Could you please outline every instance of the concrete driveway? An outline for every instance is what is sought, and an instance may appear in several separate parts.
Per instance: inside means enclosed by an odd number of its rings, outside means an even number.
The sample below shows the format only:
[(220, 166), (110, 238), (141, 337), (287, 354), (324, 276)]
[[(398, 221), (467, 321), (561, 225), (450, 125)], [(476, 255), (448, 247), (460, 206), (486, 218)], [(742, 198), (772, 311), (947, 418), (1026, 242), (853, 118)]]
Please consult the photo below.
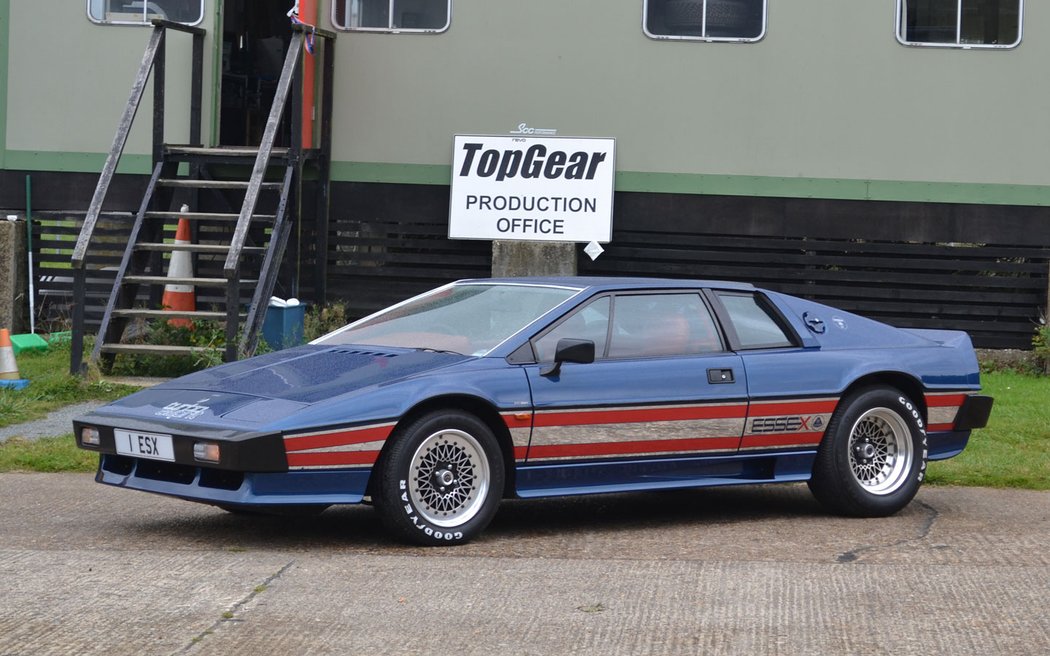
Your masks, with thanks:
[(1050, 654), (1050, 493), (929, 487), (900, 515), (882, 520), (852, 520), (826, 516), (802, 486), (749, 487), (506, 503), (482, 540), (456, 549), (423, 549), (391, 543), (369, 507), (331, 509), (313, 518), (249, 517), (180, 501), (96, 485), (88, 475), (0, 474), (0, 654), (603, 654)]

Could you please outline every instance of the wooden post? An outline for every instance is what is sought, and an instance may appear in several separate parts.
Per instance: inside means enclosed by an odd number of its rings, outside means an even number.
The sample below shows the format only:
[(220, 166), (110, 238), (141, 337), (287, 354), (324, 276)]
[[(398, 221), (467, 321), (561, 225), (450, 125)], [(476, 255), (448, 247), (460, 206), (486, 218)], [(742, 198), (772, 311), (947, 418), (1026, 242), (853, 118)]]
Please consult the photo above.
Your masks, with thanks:
[(491, 272), (493, 277), (562, 276), (575, 276), (577, 272), (577, 258), (575, 243), (493, 240), (492, 253), (492, 267)]

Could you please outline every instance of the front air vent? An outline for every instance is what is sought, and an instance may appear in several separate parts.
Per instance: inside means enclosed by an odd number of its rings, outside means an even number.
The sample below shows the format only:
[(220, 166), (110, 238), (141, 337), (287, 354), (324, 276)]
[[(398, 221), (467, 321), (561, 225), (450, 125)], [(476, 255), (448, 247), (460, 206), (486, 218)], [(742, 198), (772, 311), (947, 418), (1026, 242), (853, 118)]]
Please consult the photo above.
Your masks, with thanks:
[(392, 358), (400, 354), (386, 352), (372, 351), (357, 349), (333, 348), (328, 352), (333, 353), (356, 356), (381, 357)]

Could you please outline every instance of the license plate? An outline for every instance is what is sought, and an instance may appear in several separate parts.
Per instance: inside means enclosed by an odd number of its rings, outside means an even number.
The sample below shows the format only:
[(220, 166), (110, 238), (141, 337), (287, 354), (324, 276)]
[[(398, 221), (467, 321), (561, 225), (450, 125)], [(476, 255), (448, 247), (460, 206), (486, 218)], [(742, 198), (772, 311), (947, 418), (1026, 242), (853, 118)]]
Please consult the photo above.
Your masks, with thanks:
[(119, 454), (137, 457), (168, 461), (175, 461), (171, 435), (146, 433), (116, 429), (114, 433), (116, 449)]

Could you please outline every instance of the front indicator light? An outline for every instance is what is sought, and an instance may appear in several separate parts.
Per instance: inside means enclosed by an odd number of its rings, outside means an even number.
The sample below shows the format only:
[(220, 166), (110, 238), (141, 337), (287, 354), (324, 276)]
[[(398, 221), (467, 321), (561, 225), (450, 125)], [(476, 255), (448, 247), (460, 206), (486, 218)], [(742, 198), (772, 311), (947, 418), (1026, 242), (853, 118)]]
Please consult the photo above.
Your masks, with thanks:
[(81, 430), (81, 446), (97, 447), (100, 446), (100, 435), (98, 429), (93, 427), (83, 427)]
[(220, 449), (218, 444), (203, 442), (195, 442), (193, 449), (193, 454), (195, 459), (203, 462), (218, 463), (220, 459)]

